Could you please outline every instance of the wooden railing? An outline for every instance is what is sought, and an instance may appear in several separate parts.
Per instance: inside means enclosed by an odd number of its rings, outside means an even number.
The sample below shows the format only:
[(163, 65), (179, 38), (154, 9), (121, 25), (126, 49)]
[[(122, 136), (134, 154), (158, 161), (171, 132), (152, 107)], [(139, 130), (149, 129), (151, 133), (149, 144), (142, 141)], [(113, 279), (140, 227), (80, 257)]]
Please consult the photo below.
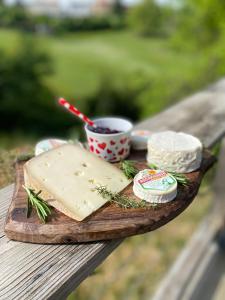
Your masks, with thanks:
[[(212, 208), (207, 216), (203, 220), (176, 260), (173, 265), (160, 283), (152, 300), (187, 300), (214, 299), (213, 294), (214, 294), (222, 272), (224, 272), (225, 268), (224, 264), (225, 260), (224, 249), (220, 250), (221, 246), (225, 248), (225, 137), (220, 146), (220, 153), (214, 181), (212, 185), (213, 192), (212, 190), (213, 203)], [(219, 267), (220, 263), (224, 266)], [(224, 299), (224, 294), (223, 297), (218, 299)]]
[[(115, 240), (103, 242), (69, 245), (45, 245), (27, 244), (8, 240), (4, 233), (4, 222), (7, 211), (13, 192), (13, 184), (0, 191), (0, 299), (3, 300), (25, 299), (30, 300), (63, 299), (67, 296), (116, 248), (122, 243), (122, 240)], [(195, 135), (201, 139), (205, 146), (210, 148), (224, 136), (225, 132), (225, 80), (221, 80), (204, 91), (198, 93), (178, 103), (152, 118), (138, 124), (135, 128), (144, 128), (153, 131), (158, 131), (168, 129), (187, 132)]]

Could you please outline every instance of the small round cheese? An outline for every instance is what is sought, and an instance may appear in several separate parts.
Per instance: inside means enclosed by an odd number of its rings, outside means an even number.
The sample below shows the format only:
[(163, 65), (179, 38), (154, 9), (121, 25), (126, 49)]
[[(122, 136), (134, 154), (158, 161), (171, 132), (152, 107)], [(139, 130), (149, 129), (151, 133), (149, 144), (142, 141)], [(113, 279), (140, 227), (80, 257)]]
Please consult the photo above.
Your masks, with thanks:
[(145, 150), (147, 149), (147, 145), (148, 139), (151, 134), (152, 133), (148, 130), (133, 130), (131, 133), (131, 145), (133, 149), (138, 150)]
[(202, 160), (202, 145), (200, 141), (195, 137), (191, 135), (180, 132), (166, 131), (152, 134), (148, 141), (148, 150), (147, 159), (148, 163), (156, 165), (160, 169), (170, 172), (184, 173), (188, 173), (193, 171), (199, 168)]
[(59, 139), (51, 138), (53, 139), (48, 139), (42, 140), (37, 143), (35, 147), (35, 156), (36, 156), (43, 153), (43, 152), (48, 151), (52, 149), (60, 146), (67, 143), (67, 141)]
[(164, 171), (160, 170), (145, 169), (139, 172), (134, 178), (133, 191), (136, 196), (141, 199), (151, 203), (166, 203), (172, 201), (176, 197), (177, 193), (177, 182), (175, 178), (171, 175)]

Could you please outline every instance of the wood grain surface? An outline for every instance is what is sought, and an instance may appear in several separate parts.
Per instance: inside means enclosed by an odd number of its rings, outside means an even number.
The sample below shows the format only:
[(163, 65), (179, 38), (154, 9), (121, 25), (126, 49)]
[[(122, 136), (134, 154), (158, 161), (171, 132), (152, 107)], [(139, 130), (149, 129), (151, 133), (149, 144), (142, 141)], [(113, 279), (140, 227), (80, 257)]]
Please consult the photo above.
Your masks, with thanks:
[[(52, 209), (53, 212), (47, 223), (44, 224), (39, 220), (34, 210), (30, 218), (26, 217), (27, 198), (26, 193), (22, 187), (24, 183), (23, 178), (23, 167), (24, 161), (16, 163), (16, 183), (14, 193), (6, 221), (5, 228), (6, 235), (11, 239), (26, 242), (53, 244), (96, 241), (122, 238), (154, 230), (170, 221), (178, 215), (192, 202), (198, 191), (203, 175), (214, 163), (215, 159), (207, 150), (204, 150), (203, 161), (200, 169), (187, 175), (190, 181), (187, 187), (178, 185), (178, 193), (176, 199), (168, 203), (155, 206), (149, 205), (145, 208), (133, 209), (124, 209), (119, 207), (114, 204), (108, 203), (84, 220), (80, 222), (73, 220), (55, 209)], [(146, 152), (137, 152), (133, 154), (132, 159), (137, 159), (137, 166), (140, 170), (146, 168), (147, 166), (144, 160)], [(132, 187), (132, 183), (122, 193), (134, 198)]]
[(207, 148), (210, 148), (218, 142), (225, 134), (225, 78), (216, 84), (211, 86), (210, 88), (201, 92), (197, 93), (170, 107), (151, 118), (138, 123), (135, 129), (147, 129), (153, 132), (168, 130), (182, 131), (193, 135), (199, 138)]

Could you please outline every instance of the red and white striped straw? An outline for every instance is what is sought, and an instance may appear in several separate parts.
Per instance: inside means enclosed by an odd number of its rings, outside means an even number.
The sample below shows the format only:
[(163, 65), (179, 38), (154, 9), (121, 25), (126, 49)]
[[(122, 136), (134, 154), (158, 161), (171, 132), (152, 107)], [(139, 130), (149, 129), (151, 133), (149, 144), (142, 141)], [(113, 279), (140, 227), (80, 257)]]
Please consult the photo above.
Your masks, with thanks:
[(64, 107), (73, 114), (77, 116), (83, 121), (87, 123), (89, 125), (93, 127), (97, 127), (94, 122), (87, 117), (87, 116), (80, 112), (77, 108), (72, 105), (67, 101), (63, 98), (60, 98), (58, 101), (60, 105), (62, 105)]

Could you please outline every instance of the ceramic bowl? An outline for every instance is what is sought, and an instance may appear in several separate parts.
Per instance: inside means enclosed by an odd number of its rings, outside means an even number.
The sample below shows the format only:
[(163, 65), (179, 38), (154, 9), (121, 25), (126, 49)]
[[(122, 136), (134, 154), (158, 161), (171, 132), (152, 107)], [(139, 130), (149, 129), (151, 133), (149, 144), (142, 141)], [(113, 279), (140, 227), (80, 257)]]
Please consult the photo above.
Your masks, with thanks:
[(130, 138), (130, 134), (133, 127), (132, 123), (125, 119), (113, 117), (108, 117), (104, 118), (101, 118), (93, 120), (97, 126), (109, 128), (113, 130), (121, 131), (118, 133), (107, 134), (95, 133), (89, 129), (88, 125), (85, 125), (85, 129), (90, 152), (91, 152), (102, 158), (107, 161), (112, 162), (116, 162), (125, 159), (129, 155), (130, 151), (130, 145), (131, 143)]

